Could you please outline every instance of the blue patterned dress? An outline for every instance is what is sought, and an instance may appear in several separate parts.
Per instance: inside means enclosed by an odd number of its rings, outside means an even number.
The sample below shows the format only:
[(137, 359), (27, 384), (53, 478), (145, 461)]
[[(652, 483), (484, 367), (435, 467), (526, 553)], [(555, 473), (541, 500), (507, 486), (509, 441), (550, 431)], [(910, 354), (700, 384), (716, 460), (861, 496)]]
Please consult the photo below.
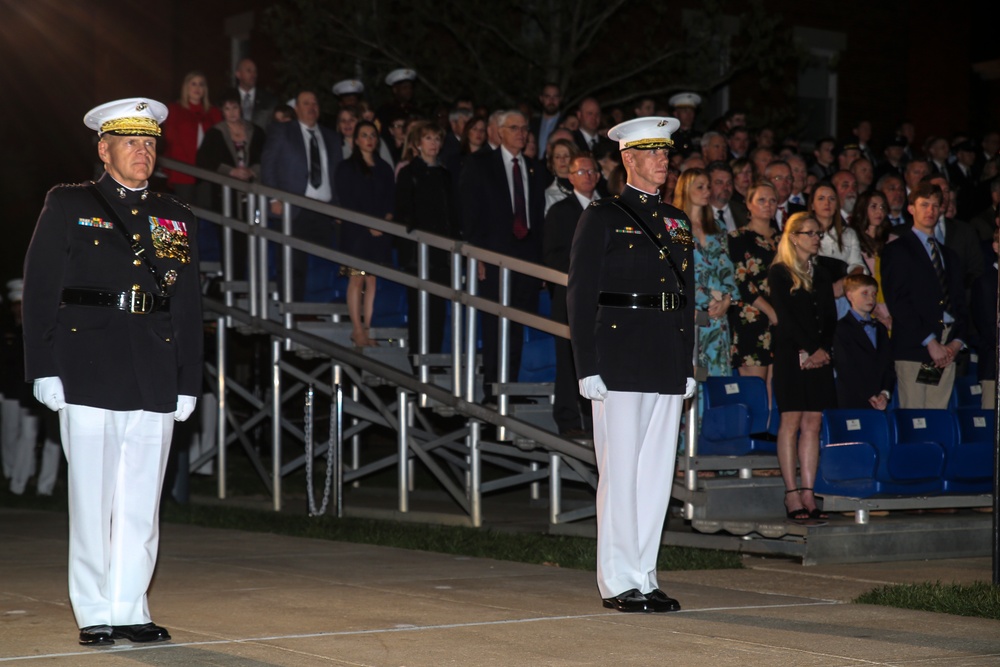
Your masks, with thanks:
[[(714, 297), (729, 295), (734, 303), (740, 299), (735, 280), (735, 271), (729, 257), (727, 240), (724, 231), (716, 234), (705, 234), (705, 246), (700, 245), (697, 236), (694, 237), (694, 263), (696, 290), (695, 295), (695, 307), (699, 310), (707, 310)], [(708, 376), (732, 376), (731, 357), (731, 343), (728, 319), (724, 314), (722, 318), (711, 320), (708, 326), (699, 327), (698, 358), (698, 365), (707, 369)]]

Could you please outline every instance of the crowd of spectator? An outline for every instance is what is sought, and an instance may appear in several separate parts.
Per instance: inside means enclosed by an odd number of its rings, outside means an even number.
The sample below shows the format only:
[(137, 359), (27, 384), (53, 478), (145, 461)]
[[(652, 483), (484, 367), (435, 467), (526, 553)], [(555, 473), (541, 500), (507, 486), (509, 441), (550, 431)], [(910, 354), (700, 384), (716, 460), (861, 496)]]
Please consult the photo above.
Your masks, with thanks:
[[(587, 201), (621, 192), (625, 182), (617, 147), (605, 137), (609, 127), (634, 115), (672, 115), (681, 120), (662, 197), (685, 212), (696, 244), (696, 306), (708, 315), (700, 329), (699, 364), (715, 377), (736, 374), (764, 378), (779, 407), (802, 397), (789, 373), (813, 364), (837, 369), (837, 389), (824, 390), (804, 413), (846, 402), (882, 409), (891, 397), (904, 407), (938, 407), (970, 350), (990, 359), (996, 304), (984, 300), (996, 263), (999, 133), (934, 135), (918, 146), (912, 122), (878, 130), (861, 119), (846, 137), (779, 137), (773, 128), (757, 126), (738, 108), (698, 123), (699, 96), (687, 92), (665, 100), (642, 98), (631, 108), (605, 108), (593, 97), (565, 109), (558, 85), (544, 85), (535, 104), (523, 103), (511, 110), (490, 110), (465, 97), (447, 107), (416, 104), (417, 73), (403, 68), (386, 76), (389, 99), (374, 111), (361, 81), (340, 81), (333, 88), (340, 108), (320, 110), (315, 91), (301, 90), (285, 105), (256, 85), (256, 67), (245, 58), (234, 73), (238, 87), (222, 96), (221, 110), (211, 107), (203, 75), (190, 73), (165, 125), (166, 155), (243, 179), (259, 179), (265, 184), (478, 245), (564, 270), (568, 250), (579, 212)], [(899, 380), (890, 388), (851, 378), (849, 397), (843, 382), (855, 360), (849, 344), (834, 355), (834, 323), (850, 319), (877, 323), (887, 336), (872, 336), (872, 349), (889, 346)], [(297, 210), (293, 230), (305, 239), (341, 247), (375, 264), (392, 262), (391, 242), (376, 232)], [(356, 345), (374, 344), (368, 336), (375, 284), (368, 272), (344, 268), (351, 281), (348, 296)], [(829, 290), (837, 316), (809, 333), (789, 334), (802, 300), (799, 293), (818, 290)], [(512, 303), (527, 310), (535, 309), (541, 284), (522, 275), (512, 287)], [(558, 424), (562, 433), (586, 430), (586, 418), (566, 397)], [(440, 352), (444, 303), (433, 299), (429, 351)], [(979, 363), (985, 402), (995, 387), (992, 364)], [(302, 298), (305, 281), (304, 257), (296, 255), (295, 298)], [(482, 295), (496, 292), (495, 268), (481, 271)], [(445, 258), (433, 257), (431, 279), (447, 281)], [(397, 247), (396, 261), (411, 268), (416, 264), (412, 248)], [(790, 263), (807, 236), (817, 247), (798, 264)], [(870, 310), (856, 305), (845, 285), (873, 299)], [(519, 340), (513, 330), (510, 380), (516, 380)], [(782, 294), (773, 293), (775, 266), (782, 266)], [(177, 175), (170, 182), (182, 195), (190, 185)], [(484, 347), (495, 350), (486, 324)], [(557, 207), (575, 194), (574, 207)], [(808, 497), (801, 497), (802, 508), (814, 510)], [(803, 231), (787, 231), (794, 219)]]

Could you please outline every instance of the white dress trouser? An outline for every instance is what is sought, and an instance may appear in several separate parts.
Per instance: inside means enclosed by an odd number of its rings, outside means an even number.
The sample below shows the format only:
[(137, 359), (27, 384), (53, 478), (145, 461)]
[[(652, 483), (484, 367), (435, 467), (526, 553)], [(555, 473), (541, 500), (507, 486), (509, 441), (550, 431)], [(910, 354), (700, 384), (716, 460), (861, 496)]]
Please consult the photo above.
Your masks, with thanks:
[(19, 424), (14, 446), (8, 451), (11, 458), (10, 481), (10, 491), (17, 495), (23, 494), (26, 488), (28, 480), (36, 473), (36, 450), (39, 428), (39, 418), (35, 416), (26, 408), (19, 405), (18, 414)]
[(17, 466), (20, 431), (20, 424), (21, 408), (18, 401), (0, 395), (0, 459), (2, 463), (3, 476), (7, 479), (11, 478)]
[(656, 565), (664, 520), (670, 499), (683, 398), (679, 395), (609, 391), (604, 401), (593, 401), (594, 439), (599, 476), (596, 502), (598, 531), (597, 546), (597, 581), (603, 599), (634, 589), (647, 594), (657, 587)]
[(146, 594), (155, 568), (158, 545), (158, 520), (159, 502), (173, 427), (173, 415), (140, 411), (113, 411), (78, 405), (69, 405), (59, 412), (63, 448), (68, 462), (68, 481), (70, 532), (69, 557), (69, 595), (78, 626), (143, 624), (151, 621)]

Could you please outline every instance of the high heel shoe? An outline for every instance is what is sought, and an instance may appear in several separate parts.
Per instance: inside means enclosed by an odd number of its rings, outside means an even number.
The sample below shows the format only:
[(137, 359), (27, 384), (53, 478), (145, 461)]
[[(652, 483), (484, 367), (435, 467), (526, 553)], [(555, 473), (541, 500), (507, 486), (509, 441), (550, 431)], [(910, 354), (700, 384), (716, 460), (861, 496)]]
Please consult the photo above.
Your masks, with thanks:
[[(817, 508), (813, 508), (812, 510), (807, 510), (809, 515), (809, 519), (814, 520), (825, 520), (829, 519), (829, 515), (827, 513), (823, 512)], [(811, 488), (804, 487), (799, 489), (800, 492), (805, 492), (807, 491), (814, 494), (814, 490)]]
[[(796, 521), (805, 521), (810, 519), (810, 512), (804, 506), (793, 510), (788, 510), (786, 505), (787, 514), (786, 512), (787, 520)], [(794, 489), (786, 490), (785, 494), (786, 496), (793, 493), (799, 493), (800, 489), (796, 488)]]

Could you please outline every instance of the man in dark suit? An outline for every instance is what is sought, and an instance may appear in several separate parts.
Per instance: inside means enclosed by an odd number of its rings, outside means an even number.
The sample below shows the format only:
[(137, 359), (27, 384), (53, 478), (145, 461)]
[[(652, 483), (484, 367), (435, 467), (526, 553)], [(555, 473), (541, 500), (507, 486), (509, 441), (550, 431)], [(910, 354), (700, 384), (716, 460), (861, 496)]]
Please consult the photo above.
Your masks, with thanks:
[(785, 160), (788, 164), (791, 170), (792, 178), (792, 184), (791, 193), (789, 197), (789, 203), (800, 205), (804, 207), (807, 205), (807, 196), (805, 189), (807, 185), (808, 175), (808, 167), (805, 160), (799, 154), (792, 154), (787, 156)]
[(597, 496), (597, 580), (604, 606), (624, 612), (667, 612), (679, 610), (681, 606), (658, 587), (656, 569), (661, 533), (671, 493), (680, 419), (684, 397), (693, 395), (694, 309), (693, 239), (685, 213), (660, 201), (659, 189), (666, 180), (671, 134), (680, 124), (674, 118), (650, 117), (631, 120), (613, 127), (608, 136), (619, 143), (628, 180), (621, 195), (592, 202), (579, 221), (572, 246), (567, 296), (570, 330), (581, 395), (593, 401), (594, 441), (599, 477)]
[(254, 61), (249, 58), (243, 58), (238, 64), (234, 74), (241, 100), (242, 118), (262, 128), (267, 129), (271, 122), (271, 115), (278, 101), (275, 95), (257, 87), (258, 72)]
[(876, 189), (880, 191), (886, 196), (888, 207), (887, 215), (894, 234), (908, 228), (912, 225), (912, 221), (907, 210), (906, 193), (905, 185), (901, 176), (889, 171), (877, 180)]
[(779, 230), (783, 230), (785, 221), (795, 213), (806, 210), (805, 206), (790, 201), (793, 183), (793, 177), (790, 165), (782, 160), (776, 160), (769, 163), (764, 171), (764, 180), (772, 183), (776, 191), (776, 197), (779, 203), (775, 215), (774, 222)]
[[(935, 239), (934, 232), (940, 213), (942, 194), (940, 188), (930, 183), (923, 182), (918, 184), (909, 197), (909, 211), (913, 218), (913, 227), (901, 233), (898, 239), (885, 247), (882, 259), (882, 280), (887, 305), (893, 316), (893, 343), (900, 408), (946, 409), (950, 398), (955, 376), (955, 357), (964, 346), (967, 318), (960, 260), (952, 250)], [(940, 378), (933, 382), (935, 369), (941, 372)]]
[(561, 101), (561, 92), (558, 85), (550, 82), (545, 84), (539, 97), (539, 102), (542, 109), (542, 114), (531, 119), (529, 124), (530, 130), (534, 135), (538, 143), (538, 156), (541, 161), (545, 159), (550, 135), (558, 126), (561, 119), (560, 105)]
[(966, 140), (957, 144), (954, 148), (956, 159), (954, 163), (948, 165), (949, 175), (949, 182), (957, 197), (956, 204), (957, 218), (968, 221), (977, 213), (977, 196), (976, 187), (980, 175), (975, 171), (976, 148), (971, 141)]
[(452, 160), (457, 160), (461, 150), (461, 139), (466, 125), (472, 118), (473, 112), (468, 109), (456, 107), (451, 110), (448, 115), (449, 130), (445, 132), (439, 159), (444, 164), (449, 164)]
[(599, 129), (601, 121), (601, 107), (596, 99), (588, 97), (579, 104), (576, 114), (579, 121), (579, 128), (573, 131), (573, 137), (581, 152), (597, 153), (596, 149), (602, 138), (599, 133)]
[(864, 274), (852, 274), (844, 278), (844, 293), (851, 305), (847, 313), (838, 321), (834, 339), (834, 361), (836, 373), (837, 397), (837, 407), (844, 409), (864, 409), (871, 408), (885, 410), (896, 382), (892, 351), (886, 326), (871, 317), (877, 302), (878, 284), (875, 279)]
[(812, 165), (809, 169), (810, 173), (816, 176), (820, 181), (829, 178), (836, 170), (836, 159), (834, 155), (834, 149), (836, 145), (836, 140), (832, 137), (824, 137), (817, 141), (815, 150), (813, 151), (814, 161)]
[(976, 233), (967, 222), (954, 218), (955, 194), (948, 182), (942, 174), (933, 174), (924, 181), (940, 187), (942, 194), (942, 208), (935, 230), (935, 237), (958, 256), (962, 277), (963, 286), (968, 290), (977, 277), (983, 273), (983, 251)]
[(202, 390), (202, 323), (196, 220), (189, 208), (171, 196), (148, 191), (148, 179), (153, 174), (160, 126), (168, 113), (164, 104), (136, 97), (100, 105), (85, 115), (85, 124), (99, 133), (98, 154), (107, 171), (96, 184), (60, 186), (49, 191), (26, 256), (23, 299), (26, 380), (34, 384), (34, 397), (58, 414), (64, 451), (67, 458), (70, 529), (69, 594), (82, 645), (107, 646), (119, 639), (146, 642), (170, 639), (168, 632), (151, 621), (146, 595), (156, 563), (158, 540), (157, 513), (174, 422), (188, 419)]
[[(569, 270), (571, 244), (580, 216), (589, 204), (599, 198), (596, 189), (601, 173), (594, 159), (588, 155), (582, 155), (573, 159), (570, 166), (569, 180), (574, 189), (573, 195), (553, 204), (546, 215), (543, 243), (543, 261), (546, 266), (565, 272)], [(556, 362), (555, 394), (553, 408), (553, 417), (562, 435), (577, 436), (590, 429), (591, 420), (589, 405), (582, 404), (577, 385), (577, 377), (572, 356), (572, 348), (569, 340), (557, 337), (555, 342)], [(566, 300), (566, 288), (560, 285), (551, 285), (552, 295), (552, 318), (562, 323), (567, 323)]]
[(907, 141), (905, 137), (897, 135), (886, 142), (883, 152), (883, 158), (876, 167), (875, 172), (875, 179), (877, 181), (887, 174), (891, 174), (902, 177), (905, 164), (905, 157), (904, 152), (907, 145)]
[(731, 232), (746, 225), (748, 218), (748, 211), (744, 203), (732, 200), (733, 190), (733, 173), (729, 165), (723, 161), (717, 161), (708, 164), (706, 168), (710, 183), (710, 203), (713, 215), (716, 219), (719, 228)]
[(926, 154), (928, 158), (928, 163), (932, 174), (938, 174), (948, 180), (950, 176), (948, 169), (950, 154), (950, 145), (947, 139), (943, 136), (931, 137), (926, 144)]
[[(463, 227), (465, 240), (476, 246), (531, 262), (540, 262), (544, 222), (545, 169), (542, 165), (522, 154), (527, 138), (528, 128), (526, 119), (519, 111), (506, 111), (497, 116), (499, 149), (469, 156), (460, 179)], [(484, 391), (486, 400), (493, 400), (493, 383), (498, 382), (498, 319), (483, 312), (482, 324)], [(511, 275), (510, 306), (531, 313), (537, 313), (539, 280), (513, 271)], [(523, 326), (511, 321), (510, 328), (508, 381), (515, 382), (519, 371), (523, 341)], [(479, 264), (480, 296), (495, 299), (499, 296), (499, 272), (497, 266)]]
[[(263, 184), (330, 204), (339, 205), (333, 180), (336, 167), (343, 158), (341, 146), (334, 131), (318, 124), (320, 109), (315, 92), (302, 90), (296, 98), (297, 121), (274, 124), (268, 131), (262, 156), (261, 179)], [(292, 232), (295, 237), (329, 247), (336, 245), (332, 218), (310, 210), (293, 207)], [(308, 253), (294, 250), (292, 262), (293, 299), (300, 302), (304, 296), (308, 270)], [(278, 216), (282, 215), (282, 203), (278, 200), (271, 200), (271, 215)]]

